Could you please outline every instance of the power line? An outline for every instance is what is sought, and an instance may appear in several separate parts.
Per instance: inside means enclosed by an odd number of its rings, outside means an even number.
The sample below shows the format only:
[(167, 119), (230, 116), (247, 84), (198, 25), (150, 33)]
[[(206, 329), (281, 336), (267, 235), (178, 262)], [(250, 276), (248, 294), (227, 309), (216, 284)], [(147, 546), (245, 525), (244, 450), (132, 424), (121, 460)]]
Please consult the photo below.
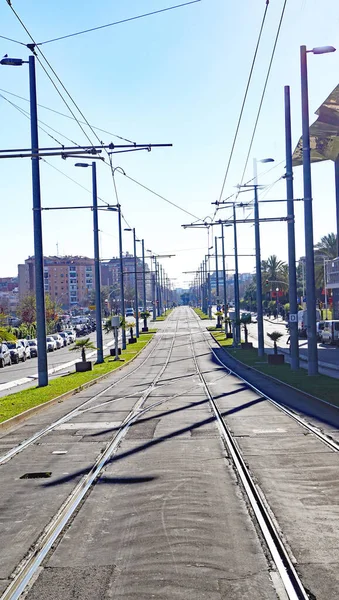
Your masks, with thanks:
[[(135, 142), (101, 128), (92, 125), (92, 128), (108, 135), (114, 137), (132, 144)], [(78, 121), (74, 117), (61, 112), (39, 103), (38, 102), (37, 106), (64, 117), (68, 119)], [(29, 99), (4, 89), (0, 88), (0, 91), (9, 95), (11, 95), (24, 101), (29, 103), (30, 101)], [(80, 123), (87, 124), (86, 123), (79, 120)]]
[(158, 10), (128, 18), (115, 22), (110, 23), (70, 34), (51, 39), (37, 44), (39, 46), (50, 43), (81, 35), (91, 32), (106, 28), (120, 24), (151, 16), (169, 11), (190, 5), (202, 1), (200, 0), (192, 0), (188, 2)]
[(26, 44), (24, 44), (24, 43), (2, 35), (0, 35), (1, 40), (2, 39), (6, 39), (4, 40), (10, 41), (14, 43), (20, 44), (21, 45), (26, 46)]
[[(63, 148), (63, 144), (42, 127), (41, 127), (40, 123), (46, 127), (47, 127), (73, 144), (80, 147), (77, 143), (52, 127), (46, 123), (39, 119), (38, 122), (38, 128), (42, 131)], [(31, 120), (30, 113), (10, 100), (0, 93), (0, 97), (7, 102), (29, 120)]]
[(151, 189), (140, 182), (127, 175), (126, 173), (122, 173), (125, 177), (144, 189), (154, 195), (183, 212), (184, 212), (190, 216), (191, 216), (199, 221), (203, 221), (204, 220), (200, 218), (188, 211), (182, 207), (169, 200), (160, 194)]
[(274, 44), (269, 65), (261, 98), (253, 131), (247, 155), (241, 179), (240, 185), (242, 185), (249, 159), (250, 154), (252, 149), (253, 143), (257, 128), (265, 95), (272, 66), (279, 37), (284, 16), (287, 3), (287, 0), (284, 0), (284, 2), (280, 19)]
[(225, 174), (220, 193), (219, 198), (219, 202), (223, 194), (232, 159), (233, 158), (234, 150), (237, 139), (240, 126), (250, 85), (255, 64), (262, 35), (263, 30), (267, 14), (269, 4), (269, 0), (266, 0), (266, 4), (263, 17), (261, 24), (257, 42), (249, 75), (242, 104), (239, 116), (235, 133), (232, 145), (231, 150), (230, 156), (228, 161)]
[[(36, 43), (34, 39), (25, 25), (18, 14), (13, 7), (10, 1), (7, 1), (13, 13), (31, 40), (33, 44), (26, 45), (35, 54), (40, 65), (60, 97), (78, 124), (80, 128), (91, 145), (93, 144), (88, 135), (82, 126), (60, 91), (45, 67), (39, 58), (35, 53)], [(81, 111), (60, 79), (41, 50), (37, 48), (38, 51), (59, 83), (66, 93), (76, 108), (79, 112), (86, 123), (93, 133), (100, 144), (103, 143), (99, 139), (97, 135), (91, 127), (84, 115)]]

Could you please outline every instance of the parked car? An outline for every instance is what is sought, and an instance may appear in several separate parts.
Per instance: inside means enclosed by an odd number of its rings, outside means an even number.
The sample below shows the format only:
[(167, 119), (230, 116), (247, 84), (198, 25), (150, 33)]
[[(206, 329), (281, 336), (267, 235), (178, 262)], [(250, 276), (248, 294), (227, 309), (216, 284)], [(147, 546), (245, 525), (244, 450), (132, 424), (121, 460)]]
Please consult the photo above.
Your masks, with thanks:
[(46, 341), (47, 352), (51, 352), (57, 349), (56, 342), (56, 340), (51, 336), (47, 336)]
[(35, 339), (33, 339), (28, 341), (29, 343), (31, 355), (32, 358), (38, 356), (37, 340)]
[(64, 332), (68, 335), (70, 342), (70, 343), (74, 343), (76, 339), (76, 334), (75, 330), (71, 329), (68, 329)]
[(63, 345), (66, 346), (70, 344), (70, 339), (67, 333), (63, 331), (59, 333), (60, 337), (62, 337), (63, 341)]
[(52, 337), (55, 340), (56, 344), (56, 348), (59, 349), (63, 347), (64, 347), (64, 342), (62, 337), (58, 334), (52, 334), (51, 338)]
[(127, 318), (129, 315), (129, 317), (133, 316), (132, 317), (134, 316), (134, 312), (133, 308), (126, 308), (125, 314)]
[(339, 345), (339, 320), (331, 320), (323, 322), (325, 323), (323, 330), (321, 332), (321, 343), (328, 344)]
[[(298, 333), (299, 337), (307, 337), (307, 309), (299, 311), (298, 312)], [(321, 318), (321, 314), (319, 309), (316, 309), (316, 322), (320, 322)]]
[(26, 353), (24, 348), (22, 344), (18, 342), (7, 342), (6, 344), (9, 350), (10, 350), (11, 362), (13, 364), (18, 364), (20, 360), (24, 362), (26, 361)]
[(18, 342), (23, 346), (26, 356), (26, 358), (30, 359), (31, 357), (31, 355), (29, 343), (27, 339), (19, 339)]
[(0, 348), (0, 368), (2, 368), (7, 365), (11, 365), (11, 358), (10, 351), (8, 347), (5, 343), (1, 343)]

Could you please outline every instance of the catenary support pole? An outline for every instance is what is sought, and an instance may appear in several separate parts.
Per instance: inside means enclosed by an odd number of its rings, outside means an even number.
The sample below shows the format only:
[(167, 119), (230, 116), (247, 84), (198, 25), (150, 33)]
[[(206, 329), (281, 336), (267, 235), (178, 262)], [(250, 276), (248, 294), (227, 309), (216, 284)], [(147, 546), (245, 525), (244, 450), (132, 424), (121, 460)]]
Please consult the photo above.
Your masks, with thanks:
[[(123, 261), (122, 236), (122, 220), (121, 207), (118, 203), (118, 214), (119, 236), (119, 253), (120, 275), (120, 290), (121, 310), (121, 314), (123, 322), (125, 321), (125, 303), (124, 284)], [(122, 328), (122, 349), (126, 349), (126, 331), (124, 325)]]
[(95, 302), (96, 306), (95, 310), (96, 316), (96, 333), (97, 355), (97, 364), (103, 363), (104, 359), (103, 352), (102, 316), (101, 313), (101, 292), (100, 269), (99, 242), (98, 210), (97, 191), (96, 164), (94, 160), (92, 163), (92, 180), (93, 202), (93, 228), (94, 238), (95, 284)]
[(339, 256), (339, 155), (338, 157), (334, 163), (335, 169), (335, 187), (336, 207), (336, 223), (337, 245), (337, 256)]
[(287, 215), (289, 219), (287, 224), (288, 234), (288, 254), (289, 276), (289, 293), (290, 315), (294, 317), (289, 321), (290, 341), (291, 363), (291, 369), (296, 371), (299, 367), (298, 323), (298, 317), (296, 267), (295, 236), (294, 211), (294, 203), (292, 157), (291, 111), (290, 104), (290, 87), (286, 85), (284, 89), (285, 109), (285, 138), (286, 160), (286, 182), (287, 204)]
[(32, 159), (32, 181), (33, 203), (34, 246), (35, 264), (35, 283), (36, 305), (37, 338), (38, 354), (38, 383), (39, 387), (48, 386), (48, 381), (47, 355), (46, 342), (46, 328), (45, 305), (44, 278), (43, 252), (42, 231), (41, 204), (40, 175), (38, 152), (39, 148), (38, 133), (37, 102), (36, 84), (35, 63), (35, 56), (29, 56), (30, 107), (31, 125), (31, 142), (33, 158)]
[(218, 249), (217, 236), (215, 236), (215, 260), (216, 280), (216, 302), (218, 306), (220, 302), (219, 293), (219, 278), (218, 259)]
[(136, 237), (135, 228), (133, 228), (133, 236), (134, 256), (134, 260), (135, 282), (134, 296), (135, 310), (135, 320), (136, 338), (140, 337), (139, 336), (139, 318), (138, 295), (138, 281), (137, 260), (137, 256)]
[(225, 225), (221, 224), (221, 228), (222, 248), (222, 258), (223, 280), (223, 296), (224, 308), (225, 330), (225, 334), (227, 337), (227, 324), (228, 326), (227, 317), (227, 300), (226, 279), (226, 271), (225, 254), (224, 233), (224, 226)]
[(254, 193), (255, 197), (254, 201), (255, 237), (256, 268), (256, 288), (257, 310), (257, 321), (258, 343), (258, 356), (262, 357), (265, 355), (264, 348), (264, 336), (263, 317), (262, 294), (261, 258), (260, 239), (260, 230), (259, 213), (258, 196), (257, 167), (256, 158), (253, 162), (254, 172)]
[(234, 285), (235, 307), (235, 315), (236, 321), (235, 328), (236, 336), (235, 345), (239, 344), (241, 340), (240, 325), (240, 305), (239, 282), (239, 276), (238, 255), (237, 236), (236, 213), (236, 207), (234, 203), (233, 205), (234, 232), (234, 252), (235, 262)]
[(309, 126), (308, 80), (307, 75), (307, 59), (306, 46), (300, 46), (301, 82), (302, 120), (303, 171), (304, 197), (305, 248), (306, 264), (306, 294), (307, 316), (308, 363), (308, 375), (313, 376), (318, 375), (318, 356), (317, 343), (316, 320), (316, 297), (315, 280), (314, 257), (313, 220), (312, 197), (311, 170)]

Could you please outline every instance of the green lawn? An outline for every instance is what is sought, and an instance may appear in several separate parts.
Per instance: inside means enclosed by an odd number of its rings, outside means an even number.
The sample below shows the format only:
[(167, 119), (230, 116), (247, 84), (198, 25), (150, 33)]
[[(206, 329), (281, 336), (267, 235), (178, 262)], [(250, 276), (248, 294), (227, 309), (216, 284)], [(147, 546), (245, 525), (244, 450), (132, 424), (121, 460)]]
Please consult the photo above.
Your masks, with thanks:
[[(206, 320), (210, 320), (208, 315), (205, 313), (199, 308), (193, 308), (194, 312), (201, 318), (199, 319)], [(212, 318), (214, 318), (213, 316)]]
[[(167, 309), (161, 316), (157, 316), (155, 320), (156, 321), (164, 321), (169, 315), (173, 310), (174, 309)], [(154, 322), (153, 318), (152, 321)]]
[(106, 357), (104, 363), (98, 365), (94, 364), (92, 371), (81, 373), (73, 373), (51, 380), (48, 386), (41, 388), (36, 387), (9, 395), (0, 399), (0, 423), (28, 409), (44, 403), (70, 391), (79, 388), (84, 384), (110, 372), (125, 364), (135, 357), (145, 346), (152, 338), (156, 330), (152, 330), (147, 333), (141, 333), (138, 341), (134, 344), (128, 345), (126, 349), (122, 351), (121, 357), (121, 361), (114, 361), (114, 357)]
[(327, 401), (339, 407), (338, 380), (324, 375), (320, 375), (313, 377), (308, 377), (306, 370), (301, 368), (297, 371), (292, 371), (289, 364), (279, 365), (268, 365), (267, 361), (267, 357), (262, 358), (258, 356), (256, 349), (244, 350), (237, 348), (231, 348), (232, 340), (228, 339), (220, 332), (216, 333), (212, 332), (213, 336), (231, 357), (265, 374), (273, 377), (300, 390)]

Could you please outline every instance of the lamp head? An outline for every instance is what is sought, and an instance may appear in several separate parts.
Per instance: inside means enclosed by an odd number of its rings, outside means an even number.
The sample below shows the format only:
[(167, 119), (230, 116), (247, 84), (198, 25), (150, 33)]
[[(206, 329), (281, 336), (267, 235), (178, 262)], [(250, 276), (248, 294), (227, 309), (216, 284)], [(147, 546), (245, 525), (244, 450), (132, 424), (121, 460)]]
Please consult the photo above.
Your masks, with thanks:
[(265, 158), (260, 160), (257, 162), (263, 163), (267, 163), (274, 162), (274, 159), (272, 158)]
[(73, 166), (77, 167), (88, 168), (86, 167), (92, 166), (88, 163), (75, 163), (75, 165)]
[(312, 53), (315, 54), (322, 54), (335, 52), (336, 50), (337, 49), (332, 46), (324, 46), (320, 47), (316, 47), (311, 50)]

